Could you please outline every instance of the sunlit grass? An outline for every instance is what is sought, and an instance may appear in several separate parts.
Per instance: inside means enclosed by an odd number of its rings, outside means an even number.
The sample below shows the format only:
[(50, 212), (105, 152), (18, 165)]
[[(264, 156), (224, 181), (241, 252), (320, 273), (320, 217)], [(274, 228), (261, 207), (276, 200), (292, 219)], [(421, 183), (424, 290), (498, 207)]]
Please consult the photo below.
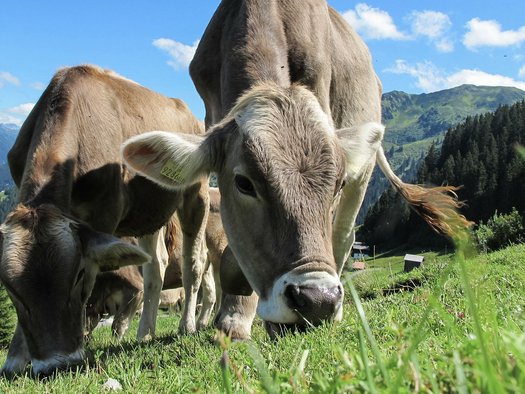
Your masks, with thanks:
[[(176, 334), (178, 316), (159, 317), (157, 338), (148, 344), (137, 344), (134, 338), (137, 327), (136, 321), (122, 343), (111, 340), (109, 328), (97, 329), (88, 348), (92, 354), (90, 365), (78, 373), (61, 373), (44, 381), (36, 381), (23, 376), (11, 382), (0, 378), (0, 393), (69, 393), (73, 392), (98, 393), (109, 378), (117, 379), (125, 392), (339, 392), (519, 392), (525, 390), (525, 291), (525, 271), (522, 266), (525, 261), (525, 245), (518, 245), (493, 254), (471, 257), (461, 246), (455, 255), (428, 255), (423, 268), (407, 274), (389, 270), (388, 266), (352, 277), (347, 274), (344, 320), (337, 324), (328, 324), (303, 334), (286, 336), (273, 343), (265, 334), (258, 320), (254, 326), (252, 340), (244, 343), (214, 340), (216, 333), (212, 328), (196, 335), (181, 337)], [(418, 284), (410, 288), (398, 285), (409, 281)], [(6, 352), (1, 351), (0, 362), (4, 360)]]

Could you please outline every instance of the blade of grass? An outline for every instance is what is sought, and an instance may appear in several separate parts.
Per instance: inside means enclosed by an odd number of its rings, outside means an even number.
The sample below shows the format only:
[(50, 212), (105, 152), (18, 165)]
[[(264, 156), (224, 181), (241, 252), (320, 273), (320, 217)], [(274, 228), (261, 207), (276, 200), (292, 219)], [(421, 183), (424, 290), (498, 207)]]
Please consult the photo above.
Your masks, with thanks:
[(361, 326), (364, 331), (365, 332), (375, 358), (376, 358), (376, 362), (380, 369), (386, 386), (389, 386), (390, 381), (387, 370), (384, 363), (376, 341), (368, 323), (363, 307), (356, 290), (351, 279), (348, 283), (352, 298), (356, 306), (360, 320)]
[(248, 348), (248, 352), (250, 356), (254, 362), (254, 365), (259, 374), (261, 382), (263, 388), (266, 393), (279, 393), (279, 384), (273, 379), (266, 363), (263, 357), (257, 348), (253, 344), (249, 344)]
[(453, 356), (455, 368), (456, 372), (457, 386), (456, 388), (459, 394), (468, 394), (467, 380), (466, 379), (462, 363), (460, 357), (459, 352), (456, 350), (453, 351)]
[(463, 254), (461, 247), (455, 257), (459, 268), (461, 280), (464, 286), (464, 290), (467, 304), (473, 320), (475, 335), (480, 348), (482, 358), (484, 377), (489, 387), (489, 392), (494, 393), (498, 393), (502, 392), (502, 387), (494, 373), (494, 371), (487, 347), (485, 334), (478, 311), (478, 307), (474, 296), (468, 275)]
[(377, 392), (377, 390), (374, 383), (372, 374), (369, 365), (364, 335), (363, 333), (363, 329), (360, 325), (358, 333), (359, 335), (359, 340), (360, 352), (365, 371), (368, 384), (370, 392), (375, 393)]
[(226, 349), (225, 351), (224, 349), (220, 362), (222, 380), (224, 391), (225, 393), (230, 394), (232, 393), (232, 384), (231, 375), (229, 367), (229, 360)]
[(453, 265), (449, 264), (439, 278), (438, 282), (429, 298), (429, 303), (424, 312), (415, 331), (415, 335), (410, 339), (410, 343), (406, 351), (402, 356), (402, 362), (399, 368), (397, 376), (394, 385), (391, 386), (391, 392), (397, 392), (402, 380), (406, 373), (406, 369), (409, 365), (408, 361), (412, 356), (423, 339), (426, 337), (427, 331), (425, 327), (428, 321), (430, 314), (439, 303), (437, 302), (443, 290), (445, 282), (453, 269)]

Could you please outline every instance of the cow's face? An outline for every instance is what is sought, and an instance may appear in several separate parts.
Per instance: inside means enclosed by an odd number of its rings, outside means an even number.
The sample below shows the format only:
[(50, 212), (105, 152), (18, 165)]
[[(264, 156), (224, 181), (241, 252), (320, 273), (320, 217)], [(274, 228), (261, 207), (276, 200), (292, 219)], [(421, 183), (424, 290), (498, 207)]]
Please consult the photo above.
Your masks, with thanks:
[[(16, 309), (18, 319), (32, 364), (33, 372), (37, 374), (48, 374), (55, 370), (82, 363), (84, 358), (83, 343), (84, 307), (94, 285), (96, 275), (100, 269), (113, 269), (122, 264), (140, 264), (148, 261), (148, 256), (139, 249), (114, 237), (94, 231), (86, 225), (63, 215), (59, 209), (51, 205), (43, 205), (37, 208), (30, 208), (20, 205), (9, 215), (1, 228), (2, 238), (2, 255), (0, 265), (0, 278), (5, 285)], [(21, 371), (8, 370), (10, 365), (17, 365), (18, 369), (26, 366), (6, 360), (3, 372), (14, 373)]]
[(253, 89), (240, 99), (230, 115), (199, 145), (179, 135), (156, 133), (134, 138), (126, 144), (123, 151), (125, 160), (138, 171), (168, 187), (176, 187), (193, 181), (204, 172), (214, 171), (218, 173), (218, 181), (221, 194), (221, 213), (230, 248), (249, 283), (259, 296), (258, 313), (264, 320), (275, 323), (318, 324), (322, 321), (336, 318), (341, 309), (343, 290), (337, 272), (332, 249), (332, 210), (346, 176), (355, 176), (374, 159), (383, 131), (382, 125), (373, 125), (336, 132), (329, 117), (324, 113), (315, 97), (305, 88), (294, 86), (288, 89), (265, 87)]

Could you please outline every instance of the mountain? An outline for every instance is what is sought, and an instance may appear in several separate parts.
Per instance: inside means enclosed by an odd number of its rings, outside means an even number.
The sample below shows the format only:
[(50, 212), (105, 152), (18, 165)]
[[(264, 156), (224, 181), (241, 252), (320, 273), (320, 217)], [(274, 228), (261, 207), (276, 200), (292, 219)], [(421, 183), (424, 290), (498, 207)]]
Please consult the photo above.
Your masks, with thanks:
[(10, 149), (13, 145), (18, 134), (20, 128), (16, 125), (12, 124), (4, 124), (0, 123), (0, 164), (6, 164), (7, 160), (7, 154)]
[(510, 87), (497, 87), (462, 85), (458, 87), (431, 93), (414, 95), (399, 91), (385, 93), (382, 98), (383, 122), (386, 126), (385, 141), (399, 145), (421, 140), (440, 135), (445, 131), (461, 122), (468, 116), (489, 112), (493, 112), (501, 105), (510, 105), (525, 98), (525, 91)]
[[(525, 153), (523, 159), (516, 151), (516, 142), (525, 142), (525, 99), (511, 105), (500, 106), (495, 112), (486, 113), (468, 118), (448, 131), (440, 149), (431, 149), (422, 162), (417, 181), (419, 183), (462, 185), (461, 189), (457, 191), (458, 199), (467, 203), (459, 210), (469, 220), (477, 223), (486, 222), (496, 214), (507, 214), (515, 211), (520, 217), (525, 217)], [(430, 245), (444, 240), (431, 231), (427, 225), (402, 202), (402, 198), (390, 188), (370, 210), (363, 225), (360, 229), (362, 239), (370, 244), (402, 244), (407, 242), (411, 244)], [(495, 244), (505, 244), (516, 234), (523, 234), (522, 219), (518, 217), (515, 221), (495, 220), (493, 229), (481, 235)]]
[(13, 183), (7, 163), (7, 154), (13, 145), (17, 136), (19, 131), (19, 126), (12, 124), (0, 124), (0, 190), (4, 190), (5, 187), (13, 184)]
[[(416, 178), (419, 165), (433, 142), (436, 148), (440, 147), (447, 130), (464, 121), (467, 117), (494, 111), (501, 105), (510, 105), (525, 99), (525, 91), (510, 87), (497, 87), (462, 85), (458, 87), (426, 94), (410, 94), (400, 91), (396, 91), (385, 93), (382, 98), (382, 106), (383, 122), (386, 127), (383, 145), (390, 163), (396, 174), (406, 181), (412, 181)], [(362, 223), (369, 207), (376, 202), (389, 185), (385, 177), (376, 170), (367, 191), (364, 202), (358, 217), (358, 223)]]

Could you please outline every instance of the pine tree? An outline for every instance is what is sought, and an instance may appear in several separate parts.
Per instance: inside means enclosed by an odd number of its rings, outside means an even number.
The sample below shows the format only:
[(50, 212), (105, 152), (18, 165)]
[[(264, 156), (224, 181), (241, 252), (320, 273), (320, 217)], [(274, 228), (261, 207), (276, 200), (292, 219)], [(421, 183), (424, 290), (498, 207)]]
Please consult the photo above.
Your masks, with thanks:
[(14, 331), (15, 315), (14, 308), (4, 287), (0, 282), (0, 347), (6, 347), (9, 343)]

